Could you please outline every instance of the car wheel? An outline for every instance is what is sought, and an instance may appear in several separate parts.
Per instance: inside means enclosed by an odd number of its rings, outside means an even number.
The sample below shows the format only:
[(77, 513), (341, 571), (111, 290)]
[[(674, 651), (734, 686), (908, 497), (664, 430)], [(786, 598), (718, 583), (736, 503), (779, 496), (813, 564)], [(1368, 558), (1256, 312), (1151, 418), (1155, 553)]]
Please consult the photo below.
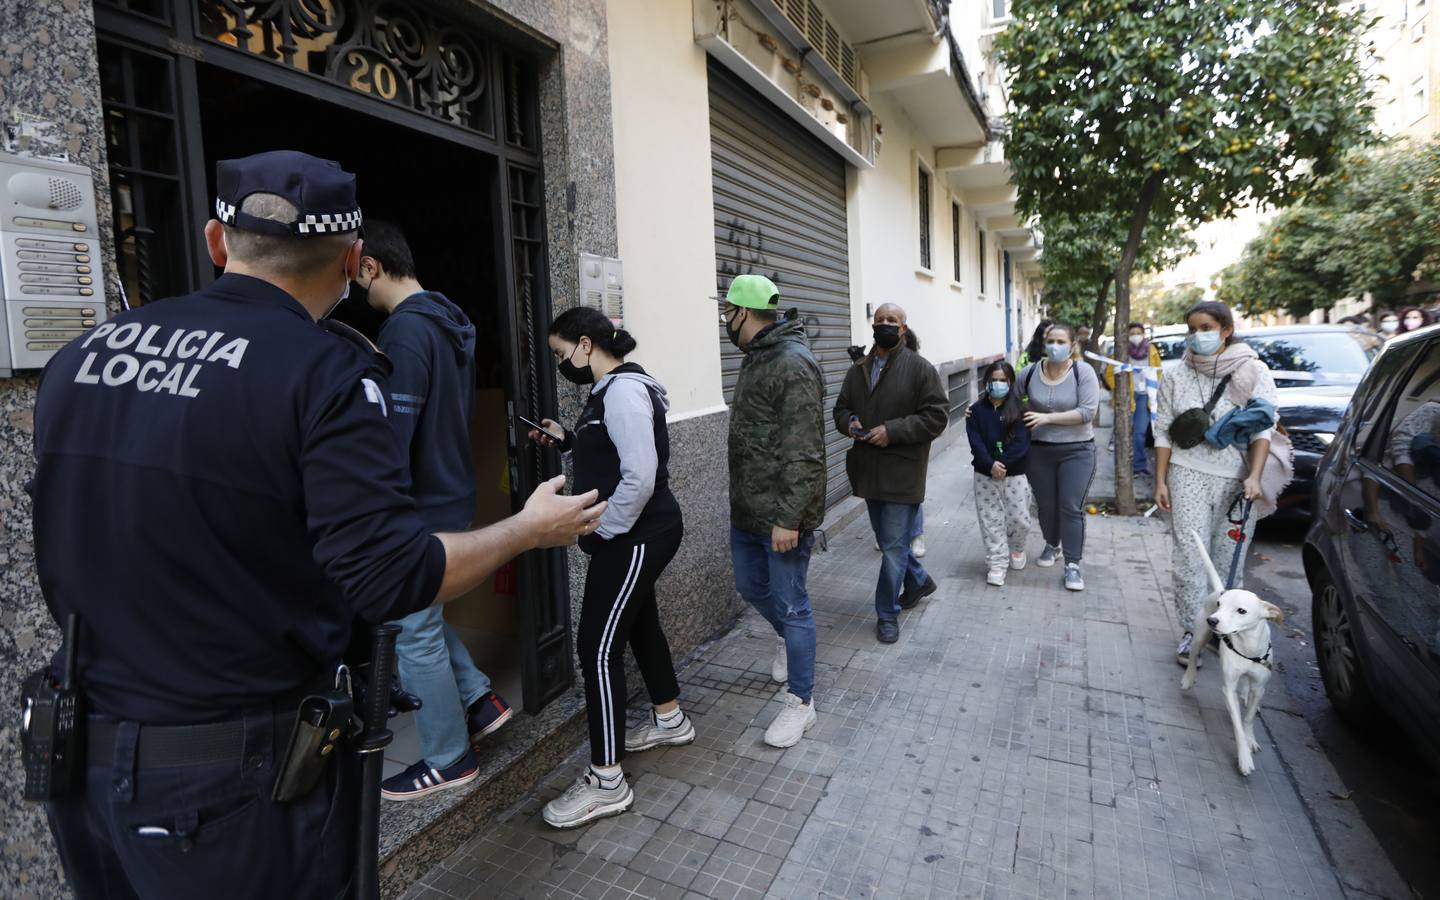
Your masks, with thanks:
[(1340, 591), (1327, 571), (1322, 570), (1316, 576), (1312, 590), (1312, 618), (1317, 658), (1327, 696), (1333, 708), (1348, 723), (1355, 726), (1372, 725), (1379, 715), (1371, 689), (1362, 669), (1356, 645), (1357, 639), (1353, 622)]

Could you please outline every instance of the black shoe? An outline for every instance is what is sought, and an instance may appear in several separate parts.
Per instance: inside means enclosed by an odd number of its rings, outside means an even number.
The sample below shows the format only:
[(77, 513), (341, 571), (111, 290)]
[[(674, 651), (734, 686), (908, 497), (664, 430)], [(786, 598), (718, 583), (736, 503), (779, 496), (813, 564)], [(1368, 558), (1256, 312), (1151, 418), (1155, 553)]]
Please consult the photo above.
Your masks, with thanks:
[(933, 579), (927, 576), (926, 582), (914, 591), (904, 591), (897, 602), (902, 610), (910, 610), (919, 604), (920, 600), (936, 592), (937, 586)]
[(894, 643), (898, 641), (899, 633), (898, 621), (891, 619), (880, 619), (877, 623), (877, 637), (880, 642), (885, 643)]

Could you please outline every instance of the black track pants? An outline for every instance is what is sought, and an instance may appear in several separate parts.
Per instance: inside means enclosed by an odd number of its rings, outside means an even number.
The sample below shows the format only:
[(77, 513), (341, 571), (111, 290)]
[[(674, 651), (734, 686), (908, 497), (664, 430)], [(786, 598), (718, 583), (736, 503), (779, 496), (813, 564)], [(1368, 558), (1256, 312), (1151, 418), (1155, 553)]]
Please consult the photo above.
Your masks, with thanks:
[(668, 644), (661, 627), (655, 592), (656, 581), (679, 549), (682, 531), (677, 527), (673, 532), (641, 543), (620, 539), (606, 544), (590, 558), (576, 645), (585, 682), (592, 763), (597, 766), (617, 765), (624, 757), (626, 690), (623, 647), (629, 643), (653, 703), (657, 705), (677, 699), (679, 691)]

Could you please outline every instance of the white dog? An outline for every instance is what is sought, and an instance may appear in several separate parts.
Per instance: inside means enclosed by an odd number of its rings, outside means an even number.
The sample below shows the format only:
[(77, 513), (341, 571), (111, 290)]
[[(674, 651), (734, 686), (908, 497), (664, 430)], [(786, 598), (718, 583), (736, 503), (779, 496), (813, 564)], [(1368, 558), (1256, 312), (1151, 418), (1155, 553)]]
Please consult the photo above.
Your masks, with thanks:
[[(1260, 749), (1254, 735), (1254, 720), (1271, 673), (1273, 648), (1268, 620), (1283, 621), (1282, 610), (1247, 590), (1226, 590), (1198, 533), (1192, 533), (1214, 590), (1195, 624), (1190, 660), (1180, 685), (1184, 691), (1193, 687), (1200, 655), (1214, 633), (1221, 638), (1220, 657), (1223, 695), (1235, 733), (1238, 769), (1244, 777), (1254, 771), (1253, 753)], [(1245, 706), (1242, 715), (1240, 689), (1246, 687)]]

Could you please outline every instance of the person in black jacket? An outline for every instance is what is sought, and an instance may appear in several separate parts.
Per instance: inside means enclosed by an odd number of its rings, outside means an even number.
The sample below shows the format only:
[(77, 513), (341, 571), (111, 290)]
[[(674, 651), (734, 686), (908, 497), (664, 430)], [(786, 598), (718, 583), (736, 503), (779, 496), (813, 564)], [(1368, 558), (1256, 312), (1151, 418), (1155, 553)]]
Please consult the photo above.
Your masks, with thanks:
[[(664, 388), (637, 364), (624, 362), (637, 343), (598, 309), (578, 306), (560, 314), (550, 328), (549, 344), (562, 376), (576, 385), (592, 386), (574, 432), (565, 432), (550, 418), (540, 421), (546, 433), (532, 429), (529, 439), (563, 449), (572, 461), (576, 490), (597, 490), (609, 503), (597, 530), (581, 539), (579, 548), (590, 556), (577, 640), (586, 693), (592, 764), (573, 786), (543, 809), (544, 820), (553, 827), (569, 828), (628, 809), (635, 799), (620, 763), (626, 753), (694, 742), (695, 729), (678, 705), (679, 690), (669, 647), (660, 622), (654, 585), (680, 547), (683, 530), (681, 510), (669, 486), (668, 400)], [(626, 733), (627, 693), (623, 647), (629, 643), (654, 707), (652, 721)]]
[(1007, 568), (1023, 569), (1026, 563), (1024, 543), (1031, 525), (1029, 506), (1031, 497), (1028, 480), (1017, 476), (1024, 475), (1030, 440), (1019, 398), (1014, 388), (1016, 372), (1008, 362), (998, 361), (989, 365), (982, 376), (984, 396), (973, 404), (967, 419), (967, 430), (975, 472), (974, 496), (988, 565), (987, 584), (1003, 587)]

